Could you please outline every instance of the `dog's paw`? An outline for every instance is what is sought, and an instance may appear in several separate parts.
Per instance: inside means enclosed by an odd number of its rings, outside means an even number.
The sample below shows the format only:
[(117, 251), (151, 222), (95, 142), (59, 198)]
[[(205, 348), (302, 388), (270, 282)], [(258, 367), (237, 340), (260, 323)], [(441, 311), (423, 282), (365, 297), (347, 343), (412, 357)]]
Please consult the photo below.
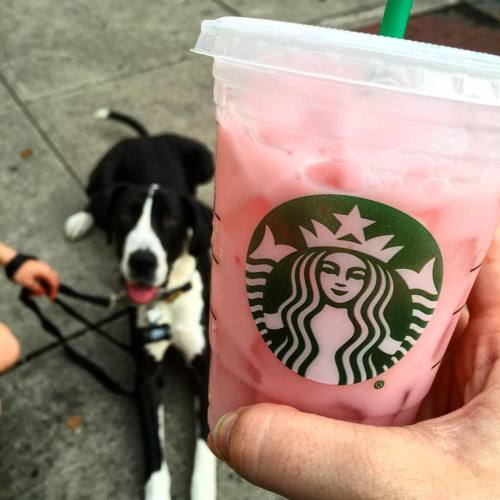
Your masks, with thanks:
[(64, 227), (64, 231), (67, 238), (72, 241), (76, 241), (86, 235), (93, 226), (94, 222), (92, 215), (87, 212), (83, 211), (79, 211), (71, 216), (67, 219)]
[(215, 500), (217, 495), (217, 483), (216, 479), (217, 473), (217, 459), (210, 450), (206, 442), (202, 439), (198, 439), (196, 445), (194, 465), (193, 474), (191, 482), (191, 500)]
[(170, 500), (171, 498), (170, 492), (171, 480), (168, 468), (164, 461), (160, 469), (152, 473), (145, 485), (145, 500)]

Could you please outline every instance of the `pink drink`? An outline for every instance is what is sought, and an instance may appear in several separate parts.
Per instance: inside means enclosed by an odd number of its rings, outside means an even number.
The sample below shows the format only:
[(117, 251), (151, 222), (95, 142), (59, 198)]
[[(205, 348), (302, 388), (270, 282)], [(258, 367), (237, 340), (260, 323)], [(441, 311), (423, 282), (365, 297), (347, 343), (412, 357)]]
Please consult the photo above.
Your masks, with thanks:
[[(217, 33), (233, 60), (218, 59), (221, 44), (203, 50), (203, 34), (197, 50), (215, 55), (214, 71), (218, 129), (210, 336), (212, 349), (209, 420), (212, 427), (221, 415), (238, 407), (260, 402), (277, 402), (330, 417), (378, 425), (401, 425), (411, 423), (431, 385), (498, 221), (500, 193), (500, 91), (489, 64), (495, 57), (469, 53), (364, 35), (261, 21), (223, 19), (203, 27), (207, 36)], [(370, 49), (382, 40), (384, 54)], [(449, 68), (435, 64), (444, 57)], [(276, 40), (275, 33), (283, 31), (283, 41)], [(467, 57), (472, 70), (460, 61)], [(236, 29), (238, 42), (230, 43)]]

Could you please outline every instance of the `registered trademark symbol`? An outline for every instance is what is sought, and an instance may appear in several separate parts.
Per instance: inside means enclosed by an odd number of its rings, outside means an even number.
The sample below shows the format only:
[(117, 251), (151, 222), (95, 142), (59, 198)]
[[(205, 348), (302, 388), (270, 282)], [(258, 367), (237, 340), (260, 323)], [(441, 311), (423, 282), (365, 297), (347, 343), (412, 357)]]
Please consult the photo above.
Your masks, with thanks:
[(383, 380), (379, 380), (374, 383), (374, 387), (375, 389), (379, 389), (383, 388), (385, 384)]

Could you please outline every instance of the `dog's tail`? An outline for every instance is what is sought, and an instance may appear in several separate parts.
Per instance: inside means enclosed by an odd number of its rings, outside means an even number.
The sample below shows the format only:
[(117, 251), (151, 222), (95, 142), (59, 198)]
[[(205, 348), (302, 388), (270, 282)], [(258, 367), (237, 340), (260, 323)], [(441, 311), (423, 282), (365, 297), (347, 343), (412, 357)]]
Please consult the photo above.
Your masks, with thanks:
[(125, 114), (111, 110), (107, 108), (101, 108), (96, 111), (94, 116), (99, 119), (108, 119), (120, 122), (126, 124), (132, 128), (141, 136), (149, 136), (149, 133), (145, 127), (139, 122), (135, 119)]

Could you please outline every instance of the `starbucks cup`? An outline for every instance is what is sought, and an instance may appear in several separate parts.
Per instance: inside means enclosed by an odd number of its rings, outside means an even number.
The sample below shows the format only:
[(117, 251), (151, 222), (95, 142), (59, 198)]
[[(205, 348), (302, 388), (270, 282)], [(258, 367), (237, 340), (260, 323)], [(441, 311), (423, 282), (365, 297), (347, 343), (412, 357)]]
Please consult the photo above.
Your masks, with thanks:
[(245, 405), (263, 402), (284, 403), (305, 411), (341, 419), (377, 425), (400, 425), (412, 422), (432, 383), (498, 223), (500, 188), (500, 58), (480, 53), (361, 33), (256, 19), (226, 18), (203, 22), (195, 52), (213, 56), (217, 126), (217, 158), (214, 220), (210, 336), (212, 350), (209, 421), (212, 428), (220, 415)]

